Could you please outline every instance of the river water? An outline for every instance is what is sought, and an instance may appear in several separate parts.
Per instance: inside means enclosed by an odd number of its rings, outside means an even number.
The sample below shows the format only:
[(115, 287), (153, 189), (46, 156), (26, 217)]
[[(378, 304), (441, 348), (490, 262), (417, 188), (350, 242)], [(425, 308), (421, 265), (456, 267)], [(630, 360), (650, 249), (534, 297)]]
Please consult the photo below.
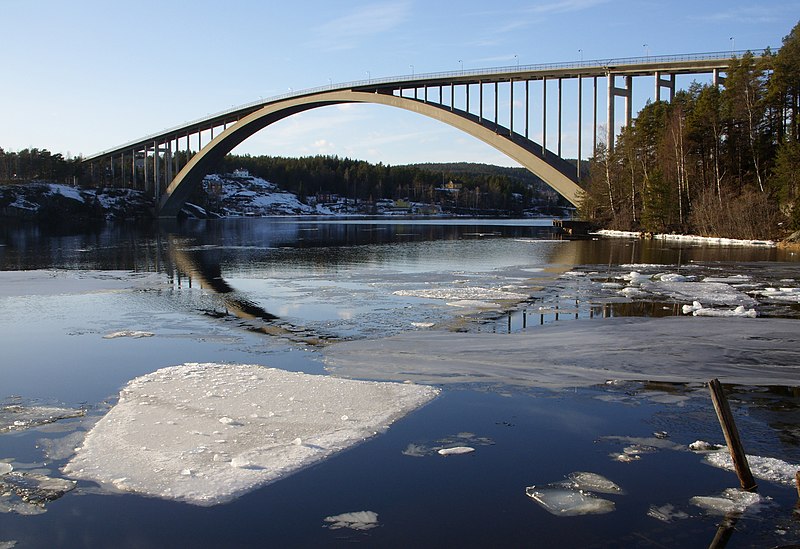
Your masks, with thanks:
[[(337, 375), (336, 348), (414, 333), (441, 332), (501, 338), (522, 336), (555, 327), (569, 335), (571, 327), (622, 317), (684, 317), (683, 307), (695, 301), (724, 314), (738, 306), (765, 319), (799, 319), (800, 257), (789, 251), (617, 239), (563, 239), (552, 231), (549, 220), (267, 219), (196, 221), (152, 227), (113, 226), (91, 234), (51, 235), (31, 227), (5, 227), (0, 234), (0, 398), (6, 411), (51, 406), (82, 411), (85, 415), (25, 429), (0, 430), (0, 465), (57, 479), (87, 430), (116, 403), (118, 392), (128, 381), (161, 368), (191, 362), (256, 364), (312, 374)], [(111, 493), (84, 479), (70, 492), (29, 514), (10, 497), (0, 498), (0, 544), (16, 542), (16, 547), (225, 547), (341, 545), (359, 542), (367, 546), (708, 546), (716, 535), (730, 536), (730, 547), (768, 546), (796, 542), (799, 534), (795, 487), (780, 481), (759, 481), (760, 503), (741, 516), (717, 514), (691, 502), (698, 496), (717, 496), (738, 483), (734, 473), (713, 467), (686, 446), (695, 440), (724, 443), (705, 388), (695, 380), (654, 383), (646, 378), (573, 387), (531, 383), (505, 373), (486, 382), (448, 370), (435, 379), (441, 396), (362, 444), (225, 504), (208, 507), (126, 493)], [(800, 401), (796, 385), (753, 382), (728, 386), (748, 453), (800, 464)], [(556, 517), (526, 495), (526, 487), (551, 485), (581, 470), (602, 475), (622, 486), (612, 513)], [(333, 528), (324, 518), (359, 511), (375, 512), (378, 524), (369, 529)], [(434, 451), (449, 444), (475, 447), (470, 455), (441, 457)], [(377, 369), (343, 370), (360, 379), (394, 379)], [(407, 378), (419, 382), (411, 366)]]

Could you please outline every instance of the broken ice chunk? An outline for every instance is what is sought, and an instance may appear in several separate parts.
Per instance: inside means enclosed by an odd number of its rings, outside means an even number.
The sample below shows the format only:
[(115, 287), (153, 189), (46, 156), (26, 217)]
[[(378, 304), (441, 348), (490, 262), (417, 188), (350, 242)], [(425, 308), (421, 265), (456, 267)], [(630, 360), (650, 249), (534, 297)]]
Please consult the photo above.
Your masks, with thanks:
[(0, 492), (13, 492), (25, 502), (36, 505), (41, 505), (59, 498), (75, 487), (76, 481), (48, 477), (40, 474), (23, 472), (10, 472), (0, 477)]
[(677, 519), (684, 519), (689, 517), (689, 515), (681, 510), (677, 510), (672, 504), (666, 504), (658, 507), (654, 505), (651, 505), (647, 513), (647, 515), (663, 522), (671, 522)]
[[(751, 471), (754, 477), (772, 482), (788, 485), (790, 486), (796, 484), (795, 476), (800, 467), (798, 464), (792, 464), (779, 459), (761, 456), (747, 455), (746, 457)], [(731, 471), (735, 470), (731, 456), (729, 452), (714, 452), (706, 455), (705, 460), (710, 465)]]
[(526, 488), (526, 494), (552, 514), (558, 516), (574, 516), (590, 514), (604, 514), (614, 511), (615, 505), (612, 501), (600, 498), (586, 492), (570, 489), (557, 485), (547, 485), (540, 488), (535, 486)]
[(112, 332), (102, 337), (105, 339), (111, 339), (123, 337), (136, 338), (152, 337), (156, 334), (150, 332), (129, 330), (121, 330), (123, 331)]
[(38, 426), (55, 422), (59, 420), (64, 419), (80, 417), (85, 415), (85, 410), (79, 409), (72, 409), (49, 406), (15, 404), (0, 406), (0, 433), (22, 430)]
[(622, 494), (625, 492), (617, 484), (603, 476), (596, 473), (588, 472), (574, 472), (567, 477), (573, 486), (579, 490), (609, 494)]
[(13, 470), (13, 466), (9, 463), (4, 462), (0, 462), (0, 476), (4, 475), (11, 472)]
[(744, 513), (753, 514), (758, 512), (765, 506), (771, 502), (771, 498), (753, 492), (749, 492), (732, 488), (728, 488), (719, 496), (696, 496), (690, 499), (690, 503), (702, 508), (708, 512), (715, 515), (725, 515), (729, 513)]
[(704, 441), (700, 440), (696, 440), (696, 441), (689, 444), (689, 449), (695, 452), (706, 452), (715, 451), (723, 447), (722, 446)]
[(329, 524), (329, 529), (336, 529), (347, 528), (357, 530), (368, 530), (378, 526), (378, 514), (372, 511), (361, 511), (357, 512), (344, 513), (339, 515), (325, 517), (324, 521)]
[(438, 450), (438, 454), (445, 456), (454, 455), (460, 455), (474, 452), (475, 450), (474, 448), (466, 446), (456, 446), (458, 447), (443, 448)]

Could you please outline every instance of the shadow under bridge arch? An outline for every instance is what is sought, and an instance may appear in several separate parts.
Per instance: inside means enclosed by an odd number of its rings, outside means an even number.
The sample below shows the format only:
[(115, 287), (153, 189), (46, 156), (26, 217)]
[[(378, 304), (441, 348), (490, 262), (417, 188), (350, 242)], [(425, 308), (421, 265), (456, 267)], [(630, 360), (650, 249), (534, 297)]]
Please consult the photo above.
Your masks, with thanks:
[(515, 160), (544, 181), (571, 203), (577, 206), (582, 192), (574, 177), (575, 167), (551, 151), (543, 151), (541, 146), (492, 122), (467, 112), (436, 104), (376, 91), (342, 90), (292, 98), (271, 103), (239, 120), (210, 142), (189, 161), (166, 189), (159, 206), (159, 217), (176, 217), (191, 192), (201, 183), (203, 178), (227, 154), (246, 139), (267, 126), (290, 116), (320, 107), (348, 103), (363, 103), (380, 104), (405, 109), (443, 122), (483, 141)]

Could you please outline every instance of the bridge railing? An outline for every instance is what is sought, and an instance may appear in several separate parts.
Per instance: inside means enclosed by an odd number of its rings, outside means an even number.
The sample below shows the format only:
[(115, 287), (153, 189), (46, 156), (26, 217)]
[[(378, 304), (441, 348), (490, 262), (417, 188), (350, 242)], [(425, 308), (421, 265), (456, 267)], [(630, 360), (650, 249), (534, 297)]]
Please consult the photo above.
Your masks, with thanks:
[(188, 127), (205, 125), (209, 121), (233, 116), (245, 111), (283, 100), (311, 95), (324, 92), (366, 87), (377, 87), (407, 83), (430, 81), (441, 80), (458, 80), (476, 77), (504, 75), (511, 73), (524, 74), (566, 69), (587, 70), (621, 66), (652, 65), (687, 62), (695, 62), (731, 59), (750, 53), (757, 57), (763, 56), (767, 50), (742, 50), (736, 51), (714, 52), (660, 56), (645, 56), (524, 65), (513, 65), (490, 68), (422, 73), (379, 78), (372, 78), (340, 83), (333, 83), (272, 96), (229, 108), (206, 116), (177, 125), (109, 149), (88, 156), (83, 160), (89, 160), (101, 157), (151, 141), (156, 141), (168, 135), (177, 135)]

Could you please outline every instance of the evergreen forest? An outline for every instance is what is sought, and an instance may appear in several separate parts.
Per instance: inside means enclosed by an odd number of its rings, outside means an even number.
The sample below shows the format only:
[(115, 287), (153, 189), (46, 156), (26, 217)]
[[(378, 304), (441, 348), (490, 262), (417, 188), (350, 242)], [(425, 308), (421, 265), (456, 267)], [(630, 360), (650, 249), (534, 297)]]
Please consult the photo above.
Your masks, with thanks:
[(579, 211), (582, 217), (608, 228), (649, 232), (672, 232), (743, 238), (767, 238), (779, 236), (800, 227), (800, 29), (799, 23), (784, 40), (777, 54), (768, 50), (761, 58), (748, 53), (733, 62), (721, 86), (694, 83), (688, 90), (676, 93), (673, 101), (648, 103), (629, 126), (623, 129), (612, 147), (601, 143), (590, 164), (590, 175), (584, 186), (586, 193)]

